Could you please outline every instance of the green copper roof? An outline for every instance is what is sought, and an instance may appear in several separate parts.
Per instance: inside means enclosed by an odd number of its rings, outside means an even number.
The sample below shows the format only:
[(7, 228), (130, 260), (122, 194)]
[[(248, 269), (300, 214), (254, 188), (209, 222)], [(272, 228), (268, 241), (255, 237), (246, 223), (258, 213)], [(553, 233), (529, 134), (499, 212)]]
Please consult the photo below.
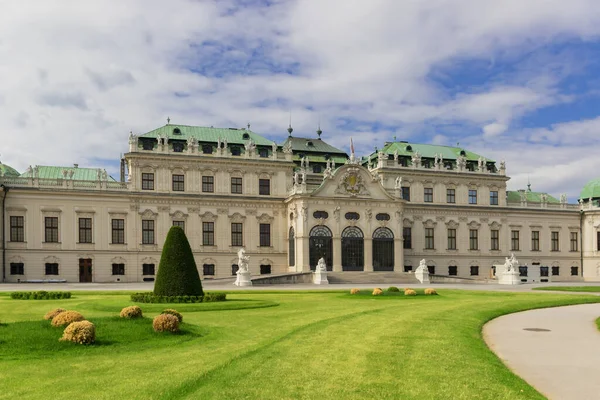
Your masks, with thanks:
[(0, 162), (0, 176), (18, 176), (21, 174), (13, 168), (5, 164), (1, 164)]
[[(422, 144), (402, 142), (386, 142), (383, 148), (380, 150), (389, 155), (395, 154), (396, 150), (399, 156), (413, 156), (417, 151), (423, 158), (435, 158), (436, 154), (441, 155), (446, 160), (456, 160), (461, 155), (461, 151), (464, 151), (464, 157), (469, 161), (477, 161), (481, 156), (477, 154), (459, 147), (444, 146), (427, 144)], [(373, 152), (367, 157), (370, 159), (377, 158), (377, 153)], [(495, 162), (494, 160), (486, 159), (486, 162)]]
[(348, 158), (347, 154), (343, 151), (328, 144), (322, 140), (318, 139), (294, 137), (288, 137), (285, 141), (281, 146), (285, 148), (290, 142), (291, 148), (293, 153), (302, 153), (310, 155), (312, 153), (322, 153), (326, 154), (342, 156), (346, 159)]
[(590, 198), (600, 198), (600, 178), (598, 178), (588, 182), (582, 189), (580, 195), (580, 199), (582, 199), (586, 200)]
[[(541, 203), (541, 195), (544, 194), (548, 195), (547, 203), (560, 203), (560, 201), (554, 197), (546, 193), (540, 192), (534, 192), (530, 190), (525, 190), (526, 198), (527, 202), (537, 203)], [(521, 196), (519, 191), (507, 191), (507, 202), (512, 203), (521, 202)]]
[[(307, 154), (309, 163), (327, 163), (327, 159), (324, 155), (319, 155)], [(347, 158), (344, 154), (343, 156), (337, 155), (330, 155), (329, 160), (335, 161), (337, 167), (346, 163)], [(293, 155), (293, 161), (300, 161), (302, 157), (298, 154)]]
[[(38, 177), (41, 179), (53, 179), (64, 178), (63, 171), (73, 171), (73, 174), (72, 178), (67, 175), (68, 179), (88, 181), (96, 181), (98, 178), (98, 171), (105, 172), (105, 169), (92, 168), (49, 166), (37, 166), (38, 170)], [(20, 176), (22, 177), (33, 177), (33, 170), (29, 169)], [(107, 180), (113, 182), (117, 181), (115, 179), (107, 175)]]
[[(207, 142), (216, 143), (220, 138), (223, 142), (225, 138), (229, 144), (242, 144), (246, 143), (248, 139), (252, 139), (256, 145), (272, 146), (273, 141), (267, 139), (248, 129), (242, 128), (218, 128), (168, 124), (164, 126), (141, 135), (138, 137), (155, 138), (160, 135), (162, 137), (166, 136), (171, 140), (186, 140), (191, 137), (195, 138), (200, 142)], [(249, 135), (244, 140), (244, 134)]]

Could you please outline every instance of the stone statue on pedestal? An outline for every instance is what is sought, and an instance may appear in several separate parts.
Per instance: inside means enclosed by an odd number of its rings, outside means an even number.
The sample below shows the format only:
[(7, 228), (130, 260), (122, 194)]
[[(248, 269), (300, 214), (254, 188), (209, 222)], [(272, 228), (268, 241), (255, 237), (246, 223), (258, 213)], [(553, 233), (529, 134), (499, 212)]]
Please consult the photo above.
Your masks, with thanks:
[(249, 261), (249, 256), (247, 256), (244, 248), (241, 248), (238, 252), (238, 270), (236, 274), (237, 276), (234, 285), (239, 286), (252, 286), (251, 276), (248, 263)]
[(430, 283), (429, 272), (429, 270), (425, 259), (422, 259), (418, 267), (415, 271), (415, 275), (418, 280), (423, 284), (428, 283)]
[(317, 265), (313, 274), (313, 283), (316, 284), (328, 284), (326, 263), (324, 257), (321, 257), (319, 260)]

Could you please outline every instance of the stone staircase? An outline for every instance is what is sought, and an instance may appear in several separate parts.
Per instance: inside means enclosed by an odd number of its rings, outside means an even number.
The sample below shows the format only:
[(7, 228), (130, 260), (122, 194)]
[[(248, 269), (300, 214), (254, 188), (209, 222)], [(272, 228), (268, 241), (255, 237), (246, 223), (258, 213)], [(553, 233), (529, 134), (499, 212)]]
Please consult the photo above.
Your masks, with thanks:
[(327, 277), (330, 284), (346, 284), (350, 283), (359, 284), (382, 283), (393, 284), (419, 284), (419, 282), (413, 273), (395, 272), (382, 272), (347, 271), (343, 272), (328, 272)]

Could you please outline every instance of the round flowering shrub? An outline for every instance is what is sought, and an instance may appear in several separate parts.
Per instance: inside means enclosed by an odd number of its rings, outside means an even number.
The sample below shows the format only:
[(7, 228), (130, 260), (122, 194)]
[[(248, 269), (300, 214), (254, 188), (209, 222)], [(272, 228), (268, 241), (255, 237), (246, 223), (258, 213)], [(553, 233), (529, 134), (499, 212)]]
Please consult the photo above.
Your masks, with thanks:
[(64, 331), (61, 339), (58, 340), (62, 341), (68, 341), (80, 344), (90, 344), (94, 343), (96, 337), (94, 324), (86, 320), (82, 320), (84, 321), (79, 321), (70, 323)]
[(416, 296), (417, 294), (415, 290), (411, 289), (405, 289), (404, 294), (406, 296)]
[(431, 288), (427, 288), (426, 290), (425, 288), (424, 294), (427, 295), (437, 295), (437, 293), (435, 289)]
[(161, 314), (169, 314), (174, 316), (177, 317), (177, 318), (180, 324), (182, 322), (183, 318), (182, 314), (177, 311), (173, 309), (164, 309)]
[(57, 327), (67, 326), (73, 322), (82, 321), (85, 319), (81, 313), (74, 311), (64, 311), (55, 316), (52, 320), (52, 326)]
[(357, 288), (352, 288), (350, 292), (353, 295), (361, 293), (359, 292), (361, 291)]
[(120, 313), (120, 317), (123, 318), (133, 319), (134, 318), (140, 318), (143, 316), (141, 308), (138, 306), (129, 306), (124, 308), (123, 308)]
[(52, 320), (54, 317), (63, 312), (67, 310), (60, 308), (56, 308), (46, 313), (43, 318), (45, 320)]
[(383, 295), (383, 290), (380, 288), (375, 288), (372, 293), (373, 296), (378, 296)]
[(390, 286), (387, 290), (389, 292), (400, 292), (399, 288), (394, 286)]
[(154, 318), (153, 323), (153, 327), (154, 331), (159, 332), (179, 332), (179, 320), (176, 316), (169, 314), (161, 314)]

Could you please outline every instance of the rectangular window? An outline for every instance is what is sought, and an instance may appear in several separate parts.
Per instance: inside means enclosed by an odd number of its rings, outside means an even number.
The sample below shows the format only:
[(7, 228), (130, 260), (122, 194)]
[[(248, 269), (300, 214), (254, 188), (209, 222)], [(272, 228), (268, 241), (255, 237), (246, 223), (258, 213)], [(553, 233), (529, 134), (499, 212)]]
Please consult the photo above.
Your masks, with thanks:
[(154, 173), (142, 173), (142, 190), (154, 190)]
[(45, 275), (59, 275), (59, 264), (57, 263), (46, 263), (45, 266)]
[(172, 191), (184, 191), (184, 186), (185, 188), (184, 181), (184, 175), (172, 175)]
[(185, 221), (179, 220), (176, 220), (172, 221), (172, 226), (177, 226), (181, 228), (185, 231)]
[(559, 275), (560, 268), (557, 266), (552, 266), (551, 270), (552, 274), (552, 276), (559, 276), (560, 274)]
[(13, 275), (24, 275), (24, 263), (10, 263), (10, 274)]
[(45, 242), (50, 243), (55, 243), (59, 242), (58, 231), (58, 217), (45, 217)]
[(213, 264), (203, 264), (203, 275), (208, 276), (214, 276), (215, 274), (215, 265)]
[(448, 250), (456, 250), (456, 229), (448, 229)]
[(203, 176), (202, 179), (202, 192), (209, 193), (213, 193), (214, 191), (214, 177), (212, 176)]
[(532, 241), (531, 248), (532, 251), (539, 251), (540, 249), (540, 244), (539, 231), (532, 231), (531, 234)]
[(499, 230), (492, 230), (490, 231), (491, 235), (491, 250), (499, 250)]
[(412, 228), (408, 227), (404, 227), (403, 230), (403, 248), (406, 249), (412, 249)]
[(470, 250), (478, 250), (478, 230), (474, 229), (471, 229), (469, 235), (470, 246)]
[(519, 266), (519, 276), (523, 277), (527, 277), (528, 275), (528, 267), (526, 266)]
[(113, 263), (112, 266), (112, 275), (125, 275), (125, 264), (119, 263)]
[(203, 222), (202, 227), (203, 225), (203, 234), (202, 238), (203, 242), (203, 246), (214, 246), (214, 222)]
[(402, 199), (407, 200), (405, 201), (410, 201), (410, 187), (402, 187)]
[(260, 274), (271, 274), (271, 265), (260, 265)]
[(429, 274), (434, 275), (435, 273), (435, 266), (427, 266), (429, 273)]
[(10, 216), (10, 242), (24, 242), (24, 216)]
[(412, 270), (412, 266), (408, 265), (405, 265), (404, 268), (404, 272), (411, 272)]
[(449, 266), (448, 269), (448, 275), (451, 276), (456, 276), (457, 274), (457, 266)]
[(455, 189), (447, 189), (447, 203), (455, 203)]
[(79, 218), (79, 243), (92, 243), (92, 219), (90, 218)]
[(111, 223), (112, 233), (112, 244), (124, 244), (125, 242), (125, 233), (124, 224), (125, 220), (123, 219), (112, 219)]
[(242, 194), (242, 178), (238, 177), (232, 177), (231, 180), (231, 193), (234, 194)]
[(580, 275), (578, 273), (578, 267), (576, 266), (572, 266), (571, 269), (571, 276), (576, 276)]
[(469, 204), (477, 204), (477, 190), (469, 190)]
[(433, 202), (433, 188), (424, 188), (424, 202)]
[(230, 146), (231, 155), (234, 156), (240, 156), (241, 154), (241, 148), (236, 146), (232, 146), (231, 148)]
[(576, 232), (570, 232), (570, 251), (577, 252), (578, 250), (578, 233)]
[(259, 195), (270, 195), (270, 179), (259, 179)]
[(155, 221), (153, 220), (142, 220), (142, 244), (154, 244), (155, 242)]
[(232, 274), (232, 275), (236, 275), (239, 269), (239, 266), (236, 264), (232, 264), (231, 268)]
[(264, 148), (260, 148), (258, 152), (259, 153), (259, 157), (263, 158), (267, 158), (269, 154), (269, 153), (268, 149)]
[(155, 264), (142, 264), (142, 275), (155, 275)]
[(470, 269), (470, 275), (473, 276), (478, 276), (479, 274), (479, 266), (471, 266)]
[(559, 251), (559, 232), (557, 231), (552, 231), (551, 234), (551, 251)]
[(548, 277), (549, 275), (549, 270), (547, 266), (541, 266), (540, 269), (540, 277)]
[(600, 232), (597, 232), (597, 251), (600, 251)]
[(261, 224), (259, 225), (260, 237), (260, 246), (263, 247), (267, 247), (271, 246), (271, 225), (269, 224)]
[(498, 191), (490, 191), (490, 205), (498, 205)]
[(434, 229), (432, 228), (425, 228), (425, 249), (434, 249)]
[(511, 233), (511, 250), (515, 251), (519, 251), (520, 247), (519, 240), (519, 231), (515, 230), (512, 230)]
[(241, 223), (232, 223), (231, 226), (231, 245), (234, 246), (243, 246), (243, 224)]

